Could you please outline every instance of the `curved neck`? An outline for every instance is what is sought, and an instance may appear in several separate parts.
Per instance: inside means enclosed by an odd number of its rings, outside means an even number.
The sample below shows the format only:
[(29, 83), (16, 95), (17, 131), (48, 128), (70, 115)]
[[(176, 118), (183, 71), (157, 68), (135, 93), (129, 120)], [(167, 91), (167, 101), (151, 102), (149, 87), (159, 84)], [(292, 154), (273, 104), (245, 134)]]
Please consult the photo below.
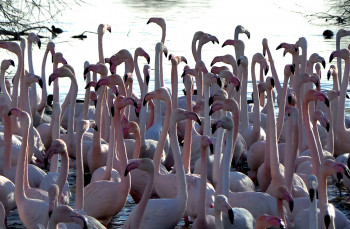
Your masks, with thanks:
[(14, 76), (13, 85), (12, 96), (12, 100), (11, 107), (18, 107), (18, 89), (20, 77), (22, 70), (22, 65), (23, 67), (22, 60), (22, 54), (20, 53), (17, 54), (18, 61), (18, 65), (17, 70)]
[(253, 137), (253, 141), (251, 142), (254, 142), (258, 140), (260, 133), (260, 118), (261, 120), (260, 113), (260, 109), (259, 105), (258, 92), (256, 79), (255, 72), (255, 66), (256, 62), (252, 62), (251, 67), (251, 74), (253, 86), (253, 95), (254, 99), (253, 117), (254, 115), (253, 124), (253, 129), (252, 133)]
[[(121, 114), (121, 110), (116, 110), (114, 117), (115, 138), (116, 139), (115, 142), (117, 145), (118, 155), (120, 168), (117, 168), (118, 171), (125, 171), (125, 169), (127, 165), (127, 158), (126, 153), (125, 144), (122, 131), (122, 125)], [(123, 177), (124, 179), (126, 178), (129, 180), (130, 176), (126, 176), (128, 177)]]
[(144, 83), (142, 79), (138, 64), (138, 56), (136, 55), (134, 55), (134, 62), (135, 72), (137, 77), (140, 90), (141, 94), (141, 98), (143, 98), (145, 94), (143, 84)]
[(82, 142), (83, 132), (77, 132), (76, 135), (76, 190), (75, 203), (74, 208), (80, 210), (84, 209), (84, 168), (83, 163), (82, 146)]
[(286, 129), (287, 133), (293, 133), (286, 138), (285, 153), (285, 161), (284, 159), (285, 173), (284, 175), (286, 187), (288, 188), (289, 193), (292, 193), (292, 183), (294, 172), (295, 165), (295, 161), (297, 154), (298, 129), (298, 125), (293, 125), (292, 118), (293, 117), (288, 117), (286, 124)]
[(99, 63), (105, 63), (104, 60), (103, 45), (102, 43), (103, 33), (99, 33), (98, 36), (98, 49), (99, 59)]
[(268, 55), (268, 59), (270, 64), (272, 77), (274, 78), (276, 90), (277, 90), (278, 95), (282, 94), (281, 93), (282, 88), (279, 79), (275, 66), (274, 61), (273, 59), (268, 45), (267, 44), (267, 48), (266, 50)]
[(166, 110), (165, 119), (163, 125), (158, 142), (157, 147), (156, 147), (153, 159), (155, 166), (155, 172), (159, 174), (160, 172), (160, 167), (162, 154), (164, 147), (170, 124), (170, 118), (172, 111), (172, 106), (170, 98), (168, 98), (165, 102), (166, 106)]
[(47, 94), (46, 77), (45, 71), (46, 69), (46, 63), (49, 50), (50, 49), (46, 49), (46, 51), (45, 51), (42, 63), (41, 73), (42, 83), (43, 81), (42, 89), (42, 93), (41, 100), (38, 106), (38, 112), (40, 112), (41, 113), (45, 108), (47, 100)]
[(78, 86), (77, 81), (75, 77), (70, 77), (71, 79), (71, 86), (69, 91), (71, 92), (70, 99), (69, 107), (69, 111), (68, 128), (67, 128), (69, 139), (70, 141), (74, 141), (74, 123), (75, 111), (76, 99), (78, 91)]
[(95, 122), (98, 128), (97, 132), (96, 129), (93, 134), (93, 138), (92, 155), (92, 165), (90, 168), (90, 173), (94, 173), (92, 172), (99, 167), (99, 163), (98, 162), (99, 158), (101, 155), (101, 123), (102, 107), (102, 103), (104, 96), (105, 86), (101, 86), (101, 87), (97, 93), (98, 93), (97, 103), (96, 107), (95, 116)]

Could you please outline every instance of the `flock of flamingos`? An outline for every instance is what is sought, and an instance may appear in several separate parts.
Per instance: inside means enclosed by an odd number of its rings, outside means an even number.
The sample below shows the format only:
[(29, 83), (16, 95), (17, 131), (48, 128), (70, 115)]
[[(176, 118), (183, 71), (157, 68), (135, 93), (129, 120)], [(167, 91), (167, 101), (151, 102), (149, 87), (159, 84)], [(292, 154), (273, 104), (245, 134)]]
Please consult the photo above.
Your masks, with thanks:
[[(54, 42), (48, 42), (43, 59), (41, 76), (34, 74), (32, 59), (32, 43), (41, 46), (40, 40), (33, 32), (18, 43), (1, 41), (0, 47), (18, 56), (16, 70), (11, 84), (5, 77), (7, 69), (15, 67), (13, 60), (5, 59), (1, 62), (0, 83), (1, 88), (0, 111), (2, 121), (0, 136), (1, 173), (0, 180), (0, 223), (6, 228), (6, 216), (15, 208), (26, 228), (103, 228), (125, 207), (129, 193), (136, 203), (124, 224), (124, 228), (161, 229), (174, 228), (182, 218), (194, 228), (350, 228), (350, 220), (327, 200), (327, 182), (343, 182), (346, 189), (350, 189), (349, 153), (350, 149), (350, 121), (345, 116), (345, 101), (349, 77), (350, 53), (348, 49), (340, 49), (340, 37), (350, 36), (350, 30), (338, 30), (336, 51), (330, 54), (329, 61), (338, 63), (329, 67), (328, 80), (333, 79), (333, 90), (321, 93), (320, 68), (326, 68), (326, 60), (316, 53), (307, 55), (307, 40), (301, 36), (294, 44), (282, 43), (276, 48), (283, 50), (283, 55), (292, 55), (294, 61), (284, 67), (284, 76), (278, 76), (274, 63), (266, 38), (262, 42), (262, 52), (249, 57), (244, 56), (244, 42), (238, 38), (240, 34), (250, 37), (250, 32), (241, 26), (236, 26), (234, 39), (225, 41), (222, 46), (233, 45), (236, 55), (215, 56), (210, 64), (201, 60), (202, 46), (210, 42), (219, 43), (215, 36), (200, 31), (195, 33), (192, 42), (192, 52), (196, 64), (192, 68), (186, 65), (183, 70), (178, 70), (178, 64), (187, 62), (185, 57), (168, 54), (165, 46), (166, 24), (163, 18), (150, 18), (148, 23), (155, 23), (162, 28), (162, 40), (155, 45), (155, 58), (151, 58), (142, 48), (136, 48), (134, 55), (124, 48), (109, 58), (104, 58), (102, 40), (106, 31), (112, 32), (110, 25), (102, 24), (98, 27), (98, 44), (99, 58), (97, 64), (85, 63), (85, 100), (77, 101), (78, 86), (74, 69), (55, 48)], [(163, 52), (171, 62), (171, 89), (164, 87), (163, 72)], [(69, 168), (76, 171), (74, 208), (68, 206), (71, 196), (67, 180)], [(70, 77), (71, 85), (63, 103), (59, 102), (59, 79), (63, 77)], [(53, 72), (48, 78), (48, 86), (53, 85), (53, 96), (47, 96), (45, 69), (48, 56), (53, 64)], [(154, 90), (147, 88), (151, 76), (149, 62), (154, 59)], [(252, 79), (252, 102), (247, 99), (248, 76)], [(148, 63), (140, 70), (137, 58), (145, 58)], [(184, 96), (178, 95), (179, 77), (184, 87)], [(242, 163), (247, 163), (249, 170), (247, 174), (239, 171)], [(125, 71), (117, 74), (117, 67), (124, 63)], [(53, 108), (49, 117), (44, 111), (49, 105)], [(256, 64), (260, 67), (258, 84), (255, 70)], [(131, 89), (136, 78), (139, 86), (139, 90)], [(84, 177), (88, 174), (92, 176), (88, 183)], [(342, 72), (342, 58), (346, 64)], [(28, 71), (23, 67), (28, 60)], [(275, 112), (275, 104), (278, 108), (277, 118)]]

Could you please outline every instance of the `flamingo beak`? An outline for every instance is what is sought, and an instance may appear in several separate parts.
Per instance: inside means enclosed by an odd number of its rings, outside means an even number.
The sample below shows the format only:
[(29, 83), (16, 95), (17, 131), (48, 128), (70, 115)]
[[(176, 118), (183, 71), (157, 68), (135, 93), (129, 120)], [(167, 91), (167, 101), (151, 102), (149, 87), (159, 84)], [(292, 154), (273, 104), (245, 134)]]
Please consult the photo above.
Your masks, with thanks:
[(232, 209), (229, 209), (228, 212), (229, 219), (231, 223), (232, 225), (234, 221), (234, 214)]

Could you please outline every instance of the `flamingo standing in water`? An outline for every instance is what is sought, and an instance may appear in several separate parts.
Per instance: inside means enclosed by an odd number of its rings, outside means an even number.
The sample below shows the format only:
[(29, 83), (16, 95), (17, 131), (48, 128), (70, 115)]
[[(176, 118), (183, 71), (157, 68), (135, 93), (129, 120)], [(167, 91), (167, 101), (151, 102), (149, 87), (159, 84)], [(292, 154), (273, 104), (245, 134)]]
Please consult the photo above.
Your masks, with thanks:
[(48, 212), (48, 203), (42, 200), (28, 198), (25, 191), (24, 176), (27, 157), (27, 150), (29, 130), (31, 119), (28, 113), (24, 112), (17, 108), (10, 109), (9, 115), (15, 115), (21, 120), (21, 125), (24, 129), (23, 143), (21, 147), (21, 153), (17, 163), (15, 194), (16, 202), (19, 215), (22, 221), (27, 228), (37, 228), (37, 224), (41, 224), (46, 226), (48, 221), (48, 214), (42, 214)]

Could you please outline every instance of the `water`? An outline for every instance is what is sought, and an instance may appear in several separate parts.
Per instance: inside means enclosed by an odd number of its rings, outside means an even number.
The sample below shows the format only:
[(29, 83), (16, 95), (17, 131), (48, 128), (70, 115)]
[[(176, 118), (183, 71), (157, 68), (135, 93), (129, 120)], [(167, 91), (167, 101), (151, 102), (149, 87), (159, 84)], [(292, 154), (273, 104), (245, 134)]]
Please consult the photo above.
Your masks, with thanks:
[[(167, 33), (165, 44), (171, 54), (186, 56), (189, 66), (194, 67), (194, 62), (190, 48), (193, 35), (196, 31), (203, 31), (216, 36), (219, 40), (220, 44), (206, 44), (203, 48), (202, 57), (208, 68), (215, 55), (234, 54), (233, 47), (220, 48), (223, 42), (228, 39), (233, 39), (235, 26), (241, 24), (251, 32), (251, 40), (244, 36), (239, 36), (245, 43), (245, 55), (251, 60), (252, 55), (257, 52), (262, 52), (262, 39), (267, 37), (275, 63), (278, 75), (283, 79), (283, 71), (285, 64), (290, 64), (292, 59), (290, 55), (283, 56), (281, 50), (274, 50), (281, 42), (294, 43), (302, 36), (308, 40), (308, 56), (315, 52), (328, 60), (331, 52), (335, 50), (335, 38), (327, 40), (323, 39), (322, 32), (326, 29), (330, 29), (335, 33), (341, 27), (324, 25), (314, 25), (308, 22), (308, 19), (295, 12), (310, 13), (328, 10), (326, 1), (313, 0), (309, 1), (293, 0), (282, 3), (276, 0), (257, 1), (249, 0), (242, 1), (218, 0), (214, 1), (206, 0), (150, 0), (92, 1), (88, 0), (80, 6), (71, 4), (53, 24), (63, 29), (64, 33), (53, 39), (56, 45), (56, 51), (62, 52), (67, 60), (75, 69), (79, 87), (78, 98), (84, 98), (83, 64), (86, 60), (92, 63), (98, 62), (97, 43), (97, 34), (91, 33), (85, 33), (88, 37), (83, 40), (72, 39), (71, 36), (80, 34), (85, 31), (96, 32), (100, 23), (110, 24), (112, 28), (112, 33), (106, 33), (103, 39), (105, 57), (109, 57), (124, 48), (133, 53), (137, 47), (142, 47), (151, 57), (152, 74), (153, 76), (155, 44), (161, 40), (161, 30), (156, 24), (145, 25), (150, 17), (163, 17), (167, 24)], [(33, 48), (35, 74), (40, 75), (41, 63), (45, 47), (49, 39), (42, 39), (42, 49)], [(122, 225), (133, 205), (132, 201), (129, 197), (127, 206), (114, 219), (110, 226), (112, 228), (118, 228)], [(9, 219), (9, 228), (23, 228), (15, 210)], [(169, 61), (164, 60), (164, 70), (165, 84), (170, 87), (170, 73), (171, 65)], [(69, 79), (60, 80), (61, 101), (69, 89), (70, 84)], [(328, 89), (332, 87), (331, 82), (325, 78), (329, 64), (327, 60), (327, 68), (322, 70), (322, 89)], [(0, 50), (3, 58), (13, 58), (17, 67), (17, 60), (14, 55)], [(330, 186), (330, 199), (337, 195), (334, 186)], [(69, 179), (74, 191), (74, 173), (70, 172)], [(345, 48), (349, 43), (349, 38), (343, 38), (341, 47)], [(46, 76), (50, 74), (52, 68), (48, 61)], [(139, 64), (141, 69), (146, 62), (141, 57)], [(138, 84), (135, 79), (133, 88), (138, 92)], [(180, 78), (179, 83), (179, 96), (183, 87)], [(124, 67), (119, 67), (117, 72), (122, 75)], [(184, 227), (182, 220), (177, 228)], [(179, 74), (182, 70), (183, 63), (179, 67)], [(48, 87), (48, 92), (52, 93), (52, 87)], [(248, 92), (253, 91), (248, 85)], [(49, 36), (51, 34), (41, 34)], [(51, 23), (46, 26), (50, 27)]]

